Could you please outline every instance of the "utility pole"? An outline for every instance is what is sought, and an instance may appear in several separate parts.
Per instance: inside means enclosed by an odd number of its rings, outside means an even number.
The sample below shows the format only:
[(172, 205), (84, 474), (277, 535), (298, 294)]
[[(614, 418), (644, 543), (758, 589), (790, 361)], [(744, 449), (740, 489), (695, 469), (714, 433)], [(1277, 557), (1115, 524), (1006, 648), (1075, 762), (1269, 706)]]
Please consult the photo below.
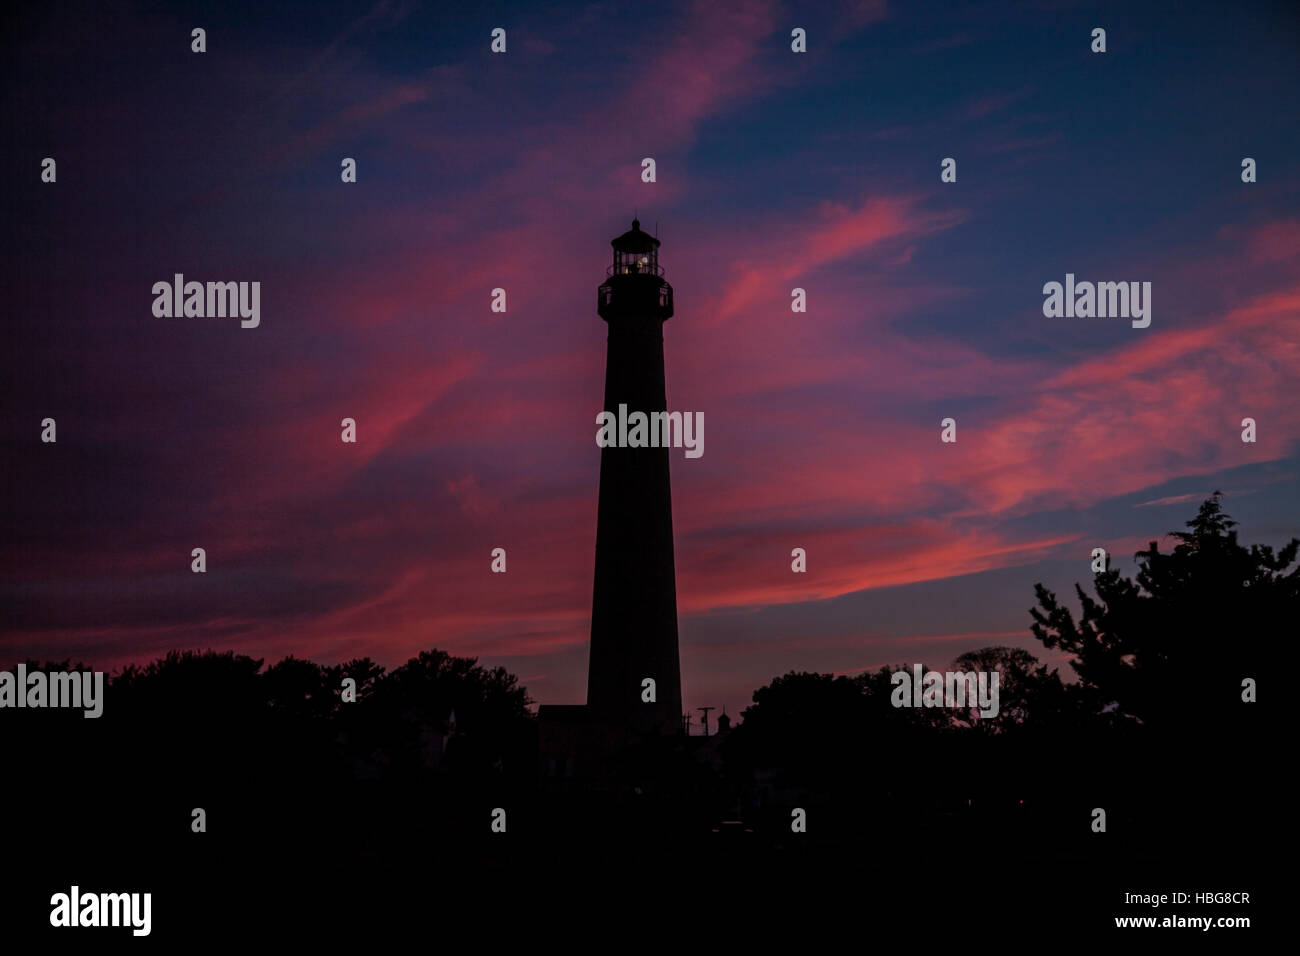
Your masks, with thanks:
[(703, 720), (703, 735), (707, 737), (709, 735), (708, 724), (708, 712), (718, 708), (711, 706), (697, 708), (702, 712)]

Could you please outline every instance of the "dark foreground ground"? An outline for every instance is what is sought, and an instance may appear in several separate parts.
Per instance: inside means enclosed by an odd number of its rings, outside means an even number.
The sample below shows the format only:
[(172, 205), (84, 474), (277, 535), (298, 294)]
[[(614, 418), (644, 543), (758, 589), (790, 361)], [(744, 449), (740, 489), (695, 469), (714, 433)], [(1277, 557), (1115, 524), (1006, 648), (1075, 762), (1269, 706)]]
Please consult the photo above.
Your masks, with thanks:
[[(1214, 774), (1186, 772), (1186, 760), (1148, 756), (1145, 774), (1125, 760), (1092, 760), (1093, 784), (1040, 785), (1027, 800), (981, 785), (967, 807), (923, 798), (928, 789), (953, 793), (936, 778), (884, 798), (829, 794), (808, 802), (808, 833), (790, 833), (788, 806), (721, 815), (741, 818), (730, 824), (651, 792), (549, 794), (528, 780), (303, 781), (262, 767), (219, 780), (170, 775), (165, 762), (133, 766), (130, 753), (29, 754), (12, 746), (3, 784), (6, 818), (0, 918), (7, 952), (109, 951), (150, 946), (174, 953), (245, 943), (296, 952), (309, 945), (499, 950), (514, 940), (569, 949), (721, 946), (791, 930), (812, 950), (873, 947), (878, 939), (902, 937), (909, 952), (990, 947), (1023, 940), (1037, 948), (1094, 937), (1162, 948), (1213, 939), (1217, 948), (1240, 945), (1267, 923), (1269, 880), (1282, 854), (1271, 787), (1278, 781), (1260, 752), (1224, 755)], [(50, 897), (75, 883), (85, 892), (152, 892), (152, 933), (138, 940), (127, 929), (50, 927)], [(1252, 929), (1116, 928), (1115, 916), (1250, 916)], [(1189, 893), (1190, 902), (1154, 907), (1125, 903), (1125, 893)], [(1106, 834), (1093, 833), (1087, 824), (1095, 791), (1111, 807)], [(1195, 903), (1196, 892), (1249, 892), (1250, 904)], [(207, 833), (191, 832), (191, 808), (207, 810)], [(506, 809), (506, 833), (491, 832), (492, 810)], [(1053, 780), (1047, 758), (1032, 779)]]

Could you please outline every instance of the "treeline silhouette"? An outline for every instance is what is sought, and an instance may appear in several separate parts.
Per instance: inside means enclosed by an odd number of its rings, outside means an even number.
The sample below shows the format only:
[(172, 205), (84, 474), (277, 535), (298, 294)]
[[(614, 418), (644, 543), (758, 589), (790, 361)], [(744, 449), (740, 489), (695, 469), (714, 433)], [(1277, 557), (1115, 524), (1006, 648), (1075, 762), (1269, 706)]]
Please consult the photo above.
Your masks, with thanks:
[(1189, 849), (1199, 853), (1230, 853), (1262, 838), (1266, 806), (1276, 794), (1276, 757), (1265, 741), (1271, 725), (1259, 703), (1246, 702), (1246, 681), (1263, 682), (1267, 647), (1277, 667), (1281, 636), (1293, 634), (1300, 617), (1300, 539), (1281, 548), (1242, 545), (1216, 491), (1175, 537), (1173, 551), (1161, 552), (1156, 541), (1137, 554), (1138, 574), (1131, 580), (1112, 568), (1094, 575), (1095, 597), (1076, 584), (1079, 617), (1042, 584), (1036, 585), (1031, 634), (1047, 648), (1065, 651), (1078, 678), (1070, 683), (1023, 648), (989, 647), (959, 656), (948, 669), (1000, 671), (1000, 713), (993, 719), (976, 719), (971, 710), (894, 708), (890, 667), (854, 677), (792, 672), (759, 689), (726, 747), (733, 783), (757, 804), (815, 805), (839, 823), (834, 832), (865, 837), (883, 821), (924, 826), (929, 832), (959, 834), (976, 822), (995, 825), (1025, 838), (1024, 853), (1080, 854), (1114, 846), (1092, 838), (1091, 811), (1105, 809), (1107, 830), (1133, 855)]
[[(848, 846), (882, 849), (894, 835), (912, 832), (987, 861), (1089, 858), (1121, 851), (1137, 859), (1177, 853), (1224, 855), (1263, 836), (1259, 804), (1273, 781), (1259, 705), (1243, 702), (1243, 680), (1264, 683), (1265, 647), (1277, 658), (1300, 617), (1299, 539), (1280, 549), (1242, 546), (1216, 492), (1165, 553), (1154, 542), (1139, 554), (1136, 579), (1111, 570), (1094, 575), (1094, 596), (1077, 587), (1078, 616), (1038, 584), (1031, 633), (1046, 648), (1068, 653), (1077, 679), (1069, 681), (1023, 648), (987, 647), (958, 657), (948, 669), (1000, 671), (999, 715), (976, 719), (973, 709), (899, 708), (891, 703), (893, 667), (852, 676), (791, 672), (758, 689), (738, 725), (723, 737), (647, 740), (606, 764), (601, 785), (555, 791), (542, 772), (533, 702), (512, 674), (434, 649), (390, 671), (366, 657), (328, 666), (291, 657), (274, 664), (230, 652), (174, 652), (144, 666), (128, 666), (109, 680), (103, 718), (86, 721), (79, 711), (10, 710), (0, 715), (11, 812), (20, 845), (61, 853), (87, 834), (108, 835), (149, 875), (162, 862), (301, 866), (344, 860), (381, 873), (386, 863), (428, 856), (509, 870), (546, 847), (600, 856), (650, 834), (663, 852), (693, 842), (706, 854), (842, 852)], [(489, 813), (507, 809), (511, 841), (492, 840)], [(191, 834), (192, 809), (206, 810), (208, 834)], [(791, 834), (791, 811), (807, 812), (807, 834)], [(1095, 808), (1106, 810), (1106, 840), (1091, 828)], [(49, 671), (83, 668), (64, 660), (28, 666)], [(342, 701), (345, 677), (356, 681), (356, 702)]]

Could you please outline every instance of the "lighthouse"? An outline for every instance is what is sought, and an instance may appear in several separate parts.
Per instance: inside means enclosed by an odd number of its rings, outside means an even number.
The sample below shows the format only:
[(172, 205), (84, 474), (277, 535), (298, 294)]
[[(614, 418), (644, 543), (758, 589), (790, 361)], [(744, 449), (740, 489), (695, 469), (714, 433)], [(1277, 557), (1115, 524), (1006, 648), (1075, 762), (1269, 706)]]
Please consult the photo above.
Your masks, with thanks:
[[(588, 718), (618, 737), (680, 732), (682, 712), (668, 447), (603, 447), (601, 451), (587, 703)], [(612, 240), (613, 260), (598, 291), (597, 309), (608, 328), (604, 410), (616, 414), (621, 406), (649, 415), (667, 410), (662, 324), (673, 315), (673, 292), (658, 261), (660, 241), (642, 230), (634, 218), (631, 229)]]

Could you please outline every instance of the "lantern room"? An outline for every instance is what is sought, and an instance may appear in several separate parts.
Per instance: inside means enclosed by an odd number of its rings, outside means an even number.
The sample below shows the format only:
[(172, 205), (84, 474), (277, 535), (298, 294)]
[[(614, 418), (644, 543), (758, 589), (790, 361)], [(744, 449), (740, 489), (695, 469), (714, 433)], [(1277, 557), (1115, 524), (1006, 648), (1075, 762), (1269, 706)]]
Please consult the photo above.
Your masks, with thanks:
[(606, 272), (606, 280), (599, 289), (598, 312), (605, 319), (640, 316), (664, 320), (673, 315), (672, 288), (663, 278), (663, 270), (657, 261), (660, 240), (641, 230), (639, 220), (634, 219), (630, 230), (610, 241), (613, 251), (613, 263)]
[(630, 230), (612, 240), (611, 244), (614, 250), (614, 262), (610, 275), (635, 274), (643, 274), (658, 275), (662, 274), (658, 265), (658, 254), (659, 240), (641, 230), (639, 220), (634, 219)]

